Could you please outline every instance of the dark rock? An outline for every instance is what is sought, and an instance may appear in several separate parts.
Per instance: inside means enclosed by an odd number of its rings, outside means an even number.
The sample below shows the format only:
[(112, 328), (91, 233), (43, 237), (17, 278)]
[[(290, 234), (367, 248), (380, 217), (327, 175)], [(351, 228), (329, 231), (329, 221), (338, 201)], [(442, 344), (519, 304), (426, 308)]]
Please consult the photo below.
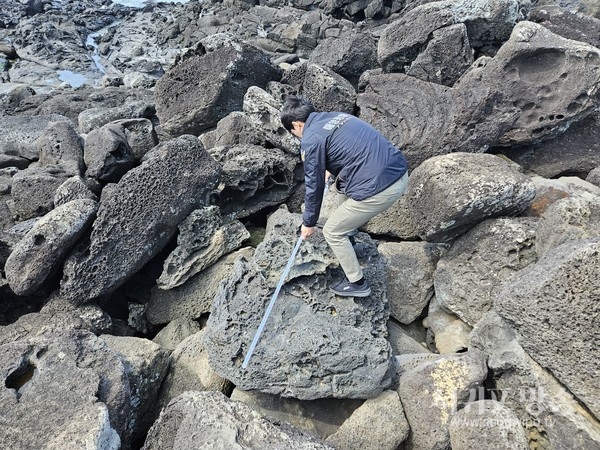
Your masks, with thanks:
[(85, 140), (84, 155), (85, 163), (87, 167), (86, 172), (86, 176), (97, 180), (102, 183), (117, 183), (121, 177), (136, 165), (137, 161), (129, 144), (126, 136), (122, 128), (117, 125), (108, 124), (90, 131)]

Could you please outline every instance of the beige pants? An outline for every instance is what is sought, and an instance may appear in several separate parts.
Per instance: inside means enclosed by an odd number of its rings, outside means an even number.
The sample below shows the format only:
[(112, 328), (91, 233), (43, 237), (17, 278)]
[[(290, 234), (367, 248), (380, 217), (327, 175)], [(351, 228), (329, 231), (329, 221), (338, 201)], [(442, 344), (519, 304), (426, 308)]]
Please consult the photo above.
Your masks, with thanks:
[(328, 218), (323, 229), (323, 235), (336, 256), (349, 282), (355, 282), (363, 278), (363, 273), (352, 245), (347, 235), (369, 221), (373, 217), (391, 207), (402, 195), (407, 187), (408, 179), (408, 172), (402, 178), (380, 193), (361, 201), (357, 201), (349, 198), (343, 194), (338, 193), (338, 207)]

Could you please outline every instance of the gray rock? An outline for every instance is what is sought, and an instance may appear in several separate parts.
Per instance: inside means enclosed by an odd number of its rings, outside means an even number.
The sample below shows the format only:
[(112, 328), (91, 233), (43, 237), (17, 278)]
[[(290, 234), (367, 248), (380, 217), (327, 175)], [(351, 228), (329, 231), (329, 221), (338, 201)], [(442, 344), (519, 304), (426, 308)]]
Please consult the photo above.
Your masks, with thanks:
[[(342, 425), (335, 433), (325, 440), (336, 448), (342, 450), (361, 450), (369, 448), (375, 448), (379, 450), (396, 450), (403, 441), (408, 437), (410, 430), (398, 393), (394, 391), (385, 391), (376, 398), (366, 400)], [(386, 419), (381, 420), (382, 416)]]
[(481, 400), (469, 403), (452, 417), (450, 424), (450, 443), (453, 450), (469, 450), (475, 448), (502, 448), (520, 450), (529, 450), (529, 444), (521, 423), (513, 411), (500, 402), (491, 400)]
[(586, 178), (586, 181), (593, 184), (598, 187), (600, 187), (600, 165), (589, 172)]
[[(468, 399), (472, 391), (484, 381), (487, 375), (487, 368), (484, 354), (476, 349), (459, 355), (449, 355), (435, 361), (427, 362), (403, 373), (400, 378), (399, 392), (406, 417), (410, 426), (411, 432), (407, 441), (409, 448), (437, 449), (448, 448), (450, 443), (450, 421), (460, 405)], [(423, 395), (424, 391), (431, 395)]]
[(146, 339), (134, 337), (126, 337), (103, 335), (99, 337), (106, 342), (111, 350), (115, 352), (122, 361), (131, 388), (131, 412), (127, 422), (127, 435), (131, 437), (131, 442), (138, 442), (142, 440), (153, 421), (158, 416), (159, 410), (155, 407), (159, 389), (169, 367), (170, 359), (168, 351), (162, 349), (156, 344)]
[(376, 39), (368, 33), (355, 32), (344, 33), (337, 37), (327, 38), (319, 42), (317, 46), (311, 53), (308, 60), (308, 64), (315, 64), (329, 68), (345, 78), (356, 87), (359, 79), (363, 72), (378, 67), (377, 56), (377, 46)]
[(302, 94), (310, 100), (318, 111), (342, 111), (353, 115), (355, 108), (356, 96), (356, 92), (353, 86), (346, 79), (329, 68), (320, 66), (316, 64), (309, 64), (307, 68), (302, 90)]
[(135, 166), (137, 161), (122, 129), (109, 123), (109, 124), (94, 129), (88, 133), (85, 140), (84, 153), (84, 158), (87, 169), (85, 175), (98, 181), (104, 183), (117, 183), (124, 174)]
[(28, 295), (34, 293), (52, 275), (60, 269), (66, 255), (86, 231), (94, 219), (98, 206), (97, 202), (87, 199), (82, 199), (69, 202), (55, 209), (41, 218), (14, 248), (7, 260), (4, 268), (9, 286), (17, 295)]
[(125, 119), (113, 121), (112, 125), (120, 128), (124, 134), (134, 156), (137, 160), (141, 160), (146, 154), (158, 144), (158, 138), (152, 122), (146, 118), (136, 118), (132, 119)]
[(530, 441), (534, 442), (542, 448), (566, 450), (578, 448), (585, 449), (593, 449), (600, 448), (600, 422), (574, 398), (572, 394), (547, 371), (538, 364), (525, 352), (513, 328), (494, 311), (490, 311), (475, 327), (471, 335), (471, 346), (484, 352), (488, 357), (489, 368), (493, 371), (495, 388), (492, 392), (492, 399), (496, 399), (514, 411), (526, 431)]
[(85, 169), (83, 157), (83, 140), (79, 135), (72, 124), (68, 122), (59, 122), (49, 125), (41, 136), (36, 140), (35, 144), (39, 150), (39, 166), (60, 165), (68, 175), (81, 175)]
[(299, 181), (294, 173), (299, 159), (274, 148), (269, 149), (256, 145), (240, 145), (233, 147), (215, 147), (208, 151), (221, 165), (223, 170), (223, 179), (220, 193), (221, 201), (221, 210), (224, 217), (231, 220), (247, 217), (261, 210), (278, 205), (286, 201), (293, 191), (297, 188)]
[(193, 211), (179, 226), (179, 231), (176, 248), (171, 252), (164, 262), (163, 271), (157, 281), (157, 287), (167, 290), (181, 285), (195, 275), (213, 264), (220, 258), (240, 248), (243, 242), (249, 238), (250, 234), (241, 222), (235, 221), (223, 223), (219, 207), (215, 206), (209, 206)]
[(512, 29), (518, 21), (523, 19), (528, 12), (529, 1), (521, 2), (517, 0), (473, 1), (468, 0), (456, 1), (444, 1), (423, 4), (411, 10), (385, 28), (378, 42), (378, 59), (381, 66), (388, 72), (402, 71), (404, 66), (414, 61), (423, 46), (427, 44), (435, 30), (460, 23), (464, 23), (468, 28), (470, 44), (474, 47), (504, 42), (509, 36)]
[(201, 327), (199, 323), (191, 319), (177, 318), (169, 322), (161, 331), (157, 333), (153, 340), (153, 342), (170, 351), (175, 350), (178, 344), (188, 337), (200, 331)]
[(52, 166), (40, 167), (34, 166), (18, 172), (12, 179), (11, 200), (9, 207), (14, 217), (19, 220), (25, 220), (45, 215), (54, 208), (54, 198), (56, 191), (70, 176), (59, 166)]
[(268, 448), (277, 442), (285, 442), (285, 447), (290, 450), (333, 450), (330, 446), (311, 436), (304, 433), (289, 425), (275, 423), (263, 417), (243, 403), (230, 400), (221, 393), (213, 392), (198, 392), (188, 391), (172, 400), (150, 430), (142, 450), (189, 450), (207, 445), (217, 450), (228, 450), (234, 448)]
[(39, 150), (36, 144), (37, 139), (44, 134), (47, 127), (58, 122), (65, 122), (71, 124), (70, 120), (64, 116), (56, 114), (48, 114), (50, 115), (26, 116), (0, 116), (0, 127), (3, 131), (0, 137), (0, 155), (7, 155), (15, 157), (21, 157), (30, 160), (38, 159), (39, 155)]
[(54, 202), (55, 208), (73, 200), (86, 199), (90, 199), (98, 202), (98, 197), (94, 194), (84, 180), (79, 176), (75, 176), (70, 178), (69, 178), (60, 185), (56, 190), (54, 196)]
[(469, 44), (469, 39), (467, 33), (467, 27), (461, 23), (434, 30), (432, 37), (427, 46), (415, 59), (406, 70), (406, 74), (428, 81), (448, 86), (452, 86), (473, 63), (473, 50)]
[(254, 390), (307, 400), (326, 397), (343, 398), (367, 398), (376, 396), (391, 383), (390, 372), (393, 368), (390, 345), (385, 338), (388, 315), (381, 276), (383, 264), (370, 240), (357, 246), (358, 261), (370, 261), (364, 272), (375, 294), (363, 299), (339, 298), (324, 289), (330, 278), (328, 266), (338, 265), (321, 234), (302, 242), (300, 250), (274, 305), (268, 321), (246, 369), (242, 369), (241, 365), (263, 315), (263, 307), (269, 301), (292, 251), (301, 217), (280, 209), (270, 217), (265, 238), (257, 248), (252, 260), (238, 259), (229, 278), (222, 284), (215, 298), (207, 326), (207, 347), (211, 367), (243, 390)]
[(554, 248), (564, 243), (589, 238), (600, 237), (600, 196), (584, 192), (579, 193), (556, 201), (547, 208), (540, 219), (536, 230), (537, 238), (537, 250), (539, 255), (547, 254)]
[(208, 203), (208, 199), (219, 182), (220, 167), (203, 148), (197, 138), (190, 136), (184, 136), (161, 144), (149, 153), (141, 166), (131, 170), (115, 185), (103, 189), (100, 208), (92, 230), (89, 246), (78, 249), (66, 260), (60, 294), (80, 304), (102, 295), (108, 294), (122, 284), (156, 255), (173, 236), (180, 222), (195, 209)]
[(271, 394), (267, 394), (257, 391), (245, 391), (235, 388), (229, 398), (246, 404), (264, 416), (276, 421), (289, 423), (300, 429), (317, 435), (322, 438), (326, 438), (336, 432), (343, 424), (363, 402), (362, 400), (344, 399), (332, 399), (300, 400), (293, 398), (287, 398)]
[[(540, 8), (533, 8), (528, 20), (538, 23), (554, 33), (569, 39), (585, 42), (596, 47), (600, 47), (600, 19), (580, 12), (570, 11), (562, 5), (545, 5)], [(582, 7), (585, 2), (578, 2)], [(596, 7), (598, 11), (598, 5)]]
[(90, 108), (86, 109), (79, 113), (78, 120), (79, 132), (86, 134), (95, 129), (103, 126), (111, 122), (127, 119), (151, 118), (155, 113), (155, 106), (147, 101), (140, 100), (114, 106), (106, 106)]
[(167, 290), (160, 289), (156, 287), (152, 288), (146, 312), (146, 316), (151, 323), (157, 325), (167, 323), (177, 319), (197, 319), (210, 312), (213, 299), (219, 288), (220, 282), (229, 276), (233, 268), (234, 261), (241, 256), (250, 259), (254, 251), (251, 247), (246, 247), (223, 257), (215, 263), (190, 279), (180, 286)]
[(409, 324), (420, 316), (434, 294), (433, 274), (438, 260), (443, 253), (445, 246), (440, 244), (432, 244), (421, 242), (386, 242), (379, 245), (378, 250), (385, 260), (387, 269), (387, 294), (390, 305), (390, 316), (404, 324)]
[(597, 385), (592, 381), (600, 375), (598, 348), (595, 344), (599, 338), (592, 311), (596, 308), (598, 291), (597, 281), (598, 277), (600, 238), (570, 242), (554, 248), (552, 252), (546, 254), (535, 264), (529, 266), (519, 272), (500, 289), (494, 301), (494, 309), (513, 326), (521, 337), (520, 341), (526, 351), (541, 365), (546, 368), (578, 398), (583, 402), (596, 417), (600, 417), (600, 407)]
[(469, 348), (469, 334), (472, 328), (455, 315), (443, 309), (435, 297), (434, 297), (429, 305), (427, 315), (423, 320), (423, 326), (427, 328), (428, 334), (428, 344), (434, 347), (440, 354), (450, 354), (464, 351)]
[[(600, 49), (587, 44), (562, 38), (540, 25), (523, 20), (515, 26), (510, 38), (487, 63), (473, 66), (453, 87), (467, 96), (473, 86), (488, 86), (496, 93), (498, 80), (505, 80), (503, 84), (503, 97), (497, 104), (506, 108), (513, 107), (518, 109), (519, 115), (512, 127), (497, 140), (497, 145), (518, 145), (535, 143), (561, 134), (567, 127), (593, 112), (597, 105), (596, 99), (599, 89), (600, 74), (595, 70), (596, 65), (587, 62), (600, 59)], [(548, 89), (561, 93), (557, 96), (548, 96)]]
[(209, 365), (207, 353), (204, 342), (205, 331), (202, 330), (191, 335), (178, 344), (172, 353), (170, 366), (160, 390), (158, 401), (161, 410), (175, 397), (186, 391), (214, 391), (229, 395), (233, 389), (232, 383), (218, 375)]
[[(4, 111), (12, 111), (20, 106), (21, 102), (31, 98), (31, 96), (35, 95), (35, 91), (29, 86), (24, 84), (4, 82), (0, 84), (0, 105)], [(2, 58), (0, 58), (0, 66), (2, 63)], [(3, 44), (0, 44), (1, 49)]]
[(525, 209), (534, 197), (535, 191), (533, 183), (519, 171), (517, 166), (493, 155), (482, 154), (455, 153), (429, 159), (411, 173), (411, 182), (406, 193), (419, 236), (424, 240), (438, 242), (445, 242), (457, 237), (487, 218), (517, 214)]
[[(215, 126), (217, 122), (231, 112), (242, 109), (244, 95), (250, 86), (254, 85), (264, 88), (267, 82), (279, 79), (279, 73), (271, 64), (263, 52), (247, 44), (238, 41), (227, 35), (218, 35), (204, 41), (199, 55), (191, 56), (169, 70), (157, 83), (155, 89), (157, 115), (160, 119), (162, 128), (169, 134), (175, 136), (187, 133), (196, 134)], [(190, 91), (189, 84), (204, 87)]]
[(217, 147), (230, 147), (238, 145), (251, 144), (260, 144), (259, 132), (255, 127), (254, 123), (247, 114), (241, 111), (233, 111), (222, 119), (218, 121), (215, 129), (204, 132), (199, 137), (205, 148), (210, 149)]
[(455, 314), (472, 327), (491, 308), (496, 289), (513, 275), (528, 265), (537, 262), (536, 243), (536, 232), (537, 220), (532, 218), (501, 218), (486, 220), (456, 240), (438, 262), (433, 275), (436, 299), (444, 309)]
[(424, 353), (430, 353), (430, 351), (421, 343), (416, 340), (405, 331), (402, 326), (391, 320), (389, 320), (387, 325), (388, 331), (388, 339), (391, 345), (394, 356), (407, 354)]
[(0, 362), (2, 377), (2, 394), (0, 398), (5, 424), (19, 424), (0, 427), (0, 441), (8, 448), (18, 450), (36, 448), (54, 449), (80, 447), (119, 449), (122, 441), (119, 435), (127, 439), (125, 427), (130, 411), (130, 396), (129, 383), (120, 359), (111, 351), (103, 341), (87, 331), (77, 330), (68, 330), (50, 334), (43, 334), (0, 345)]

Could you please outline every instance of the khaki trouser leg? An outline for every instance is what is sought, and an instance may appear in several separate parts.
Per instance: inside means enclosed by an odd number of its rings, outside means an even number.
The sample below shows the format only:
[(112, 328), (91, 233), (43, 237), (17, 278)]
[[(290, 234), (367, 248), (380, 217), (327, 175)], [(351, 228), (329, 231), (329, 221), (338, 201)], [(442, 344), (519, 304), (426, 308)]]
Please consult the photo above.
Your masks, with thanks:
[(402, 178), (382, 192), (362, 201), (358, 201), (346, 198), (329, 217), (323, 229), (323, 235), (336, 256), (349, 282), (355, 282), (363, 278), (363, 273), (352, 245), (348, 237), (349, 233), (363, 225), (372, 218), (390, 207), (401, 197), (405, 190), (408, 182), (408, 174), (405, 174)]

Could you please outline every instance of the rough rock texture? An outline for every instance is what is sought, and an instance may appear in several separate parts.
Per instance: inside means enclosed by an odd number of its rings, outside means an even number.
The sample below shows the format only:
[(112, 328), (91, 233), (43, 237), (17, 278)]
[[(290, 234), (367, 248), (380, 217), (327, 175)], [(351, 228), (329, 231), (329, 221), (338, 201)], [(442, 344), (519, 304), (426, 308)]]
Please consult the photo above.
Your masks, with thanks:
[(406, 70), (408, 75), (447, 86), (452, 86), (473, 63), (473, 50), (470, 46), (466, 26), (462, 23), (434, 30), (432, 39), (427, 43), (427, 47), (419, 54)]
[(155, 114), (155, 109), (154, 104), (141, 100), (113, 106), (102, 106), (89, 108), (82, 111), (78, 116), (78, 126), (81, 133), (86, 134), (111, 122), (115, 121), (144, 118), (151, 119)]
[(213, 264), (221, 257), (241, 247), (243, 241), (249, 238), (250, 234), (240, 221), (232, 221), (223, 225), (219, 207), (214, 205), (193, 211), (179, 226), (179, 233), (177, 239), (177, 246), (165, 260), (163, 272), (157, 281), (157, 286), (162, 289), (171, 289), (181, 285), (195, 275)]
[(250, 247), (246, 247), (223, 257), (214, 264), (188, 280), (180, 286), (167, 290), (160, 289), (156, 286), (151, 290), (150, 297), (145, 315), (151, 324), (160, 325), (180, 318), (195, 319), (211, 311), (212, 302), (222, 280), (227, 279), (231, 272), (236, 259), (241, 256), (250, 261), (254, 250)]
[(430, 353), (430, 352), (425, 346), (425, 345), (418, 341), (404, 330), (401, 325), (398, 324), (392, 320), (389, 320), (387, 325), (388, 329), (388, 339), (392, 347), (393, 354), (396, 356), (398, 355), (420, 353)]
[(42, 216), (51, 211), (54, 207), (54, 197), (57, 189), (70, 176), (59, 166), (36, 167), (34, 166), (18, 172), (12, 177), (11, 199), (9, 207), (14, 218), (21, 220), (25, 220)]
[[(399, 395), (396, 391), (384, 391), (376, 398), (367, 400), (347, 419), (337, 431), (325, 440), (335, 448), (342, 450), (361, 450), (371, 448), (375, 448), (379, 450), (396, 450), (401, 443), (407, 438), (410, 430), (408, 423), (405, 417)], [(385, 422), (379, 419), (386, 417)]]
[(39, 150), (39, 163), (41, 166), (56, 165), (60, 165), (68, 175), (82, 175), (84, 170), (83, 151), (83, 141), (73, 126), (70, 122), (57, 122), (48, 125), (44, 133), (34, 142)]
[(600, 166), (598, 166), (588, 173), (587, 178), (586, 176), (586, 181), (595, 185), (595, 186), (600, 187)]
[(549, 373), (532, 359), (525, 351), (511, 326), (494, 311), (490, 311), (475, 327), (471, 335), (471, 346), (484, 352), (488, 357), (488, 366), (493, 371), (495, 392), (492, 396), (515, 412), (525, 430), (530, 441), (542, 448), (571, 449), (600, 448), (600, 422), (574, 398), (570, 392)]
[(434, 31), (459, 23), (464, 23), (467, 27), (472, 47), (476, 47), (503, 42), (508, 38), (513, 27), (527, 12), (529, 1), (507, 0), (481, 1), (462, 0), (460, 1), (446, 0), (421, 5), (409, 11), (399, 19), (386, 27), (378, 43), (378, 61), (387, 72), (401, 71), (405, 65), (410, 64), (419, 53), (420, 49), (428, 43)]
[(117, 185), (104, 189), (97, 218), (94, 223), (89, 245), (76, 251), (66, 262), (61, 287), (61, 295), (80, 303), (110, 292), (122, 284), (162, 249), (174, 234), (180, 222), (193, 210), (208, 203), (207, 199), (213, 191), (219, 181), (220, 167), (205, 151), (198, 140), (192, 136), (184, 136), (162, 144), (149, 153), (143, 164), (127, 173)]
[(469, 347), (469, 334), (472, 328), (455, 315), (443, 309), (435, 296), (429, 304), (427, 315), (422, 321), (423, 325), (427, 330), (427, 341), (429, 345), (434, 347), (440, 354), (450, 354), (466, 351)]
[(157, 394), (169, 367), (170, 359), (168, 351), (162, 349), (156, 344), (146, 339), (133, 337), (104, 335), (100, 336), (119, 357), (123, 364), (131, 389), (131, 416), (127, 423), (127, 432), (133, 442), (143, 441), (145, 434), (158, 414), (156, 407)]
[(449, 428), (452, 417), (462, 403), (469, 399), (472, 390), (481, 384), (487, 375), (487, 368), (484, 354), (475, 350), (459, 355), (448, 355), (436, 361), (425, 362), (403, 373), (400, 378), (399, 393), (411, 431), (408, 442), (413, 448), (425, 448), (432, 449), (449, 447), (450, 439)]
[(209, 447), (220, 450), (228, 450), (234, 448), (272, 448), (273, 442), (290, 450), (333, 450), (330, 446), (310, 436), (291, 426), (274, 422), (263, 417), (243, 403), (232, 401), (219, 392), (200, 392), (188, 391), (173, 399), (164, 410), (149, 432), (142, 450), (161, 450), (165, 449), (180, 450)]
[(584, 191), (576, 195), (558, 200), (549, 206), (543, 214), (539, 221), (536, 232), (538, 245), (537, 250), (540, 255), (551, 252), (554, 247), (570, 241), (600, 236), (600, 195), (595, 195)]
[(470, 450), (474, 448), (489, 448), (523, 450), (530, 450), (526, 435), (517, 416), (509, 408), (499, 401), (487, 400), (479, 400), (468, 404), (454, 415), (450, 423), (450, 443), (453, 450)]
[(108, 124), (89, 132), (85, 140), (84, 153), (84, 159), (86, 167), (86, 177), (92, 178), (103, 183), (117, 183), (123, 175), (135, 166), (137, 161), (129, 144), (126, 135), (120, 127)]
[(311, 53), (308, 60), (309, 64), (315, 64), (327, 67), (339, 74), (356, 86), (362, 73), (378, 66), (376, 51), (377, 47), (376, 39), (370, 35), (365, 33), (349, 32), (336, 37), (327, 38), (321, 41)]
[(390, 305), (390, 316), (402, 323), (409, 324), (419, 317), (434, 294), (433, 275), (437, 261), (443, 253), (444, 245), (418, 242), (385, 242), (378, 245), (378, 250), (385, 260), (387, 269), (387, 294)]
[(455, 314), (472, 327), (491, 308), (497, 287), (526, 266), (537, 261), (535, 238), (537, 220), (532, 218), (501, 218), (486, 220), (455, 241), (450, 249), (438, 262), (433, 275), (437, 300), (444, 309)]
[(172, 360), (166, 377), (161, 387), (158, 402), (161, 408), (165, 407), (171, 399), (186, 391), (216, 391), (228, 395), (233, 388), (232, 383), (216, 374), (208, 364), (208, 358), (204, 343), (205, 330), (202, 330), (189, 336), (179, 343), (171, 355)]
[(29, 295), (36, 291), (46, 280), (61, 267), (65, 256), (86, 231), (93, 221), (99, 204), (93, 200), (84, 199), (72, 201), (56, 208), (36, 222), (28, 233), (16, 244), (7, 260), (4, 268), (9, 286), (17, 295)]
[(538, 261), (517, 273), (498, 293), (494, 301), (494, 309), (511, 324), (522, 338), (521, 343), (526, 351), (542, 366), (547, 369), (579, 399), (583, 402), (596, 417), (600, 417), (600, 406), (597, 387), (593, 380), (600, 376), (600, 357), (596, 343), (600, 337), (595, 321), (598, 313), (600, 289), (600, 238), (569, 242), (553, 249)]
[(88, 199), (98, 201), (98, 197), (94, 194), (85, 182), (79, 175), (66, 179), (56, 190), (53, 199), (55, 207), (58, 207), (73, 200)]
[(342, 111), (353, 115), (355, 108), (356, 96), (356, 92), (353, 86), (344, 78), (329, 68), (320, 66), (316, 64), (309, 64), (307, 68), (303, 85), (302, 95), (309, 99), (318, 111)]
[(104, 448), (117, 450), (122, 442), (126, 441), (125, 426), (130, 410), (130, 387), (121, 361), (100, 339), (87, 331), (67, 330), (52, 334), (34, 336), (2, 344), (0, 348), (0, 362), (2, 377), (0, 401), (3, 412), (1, 419), (0, 440), (6, 448), (21, 450), (36, 448), (56, 449), (78, 447)]
[(265, 88), (267, 82), (279, 78), (277, 70), (272, 66), (263, 52), (245, 43), (239, 42), (226, 35), (219, 35), (205, 40), (199, 54), (184, 60), (165, 74), (156, 85), (155, 92), (157, 114), (165, 131), (174, 136), (185, 134), (197, 134), (213, 126), (230, 112), (241, 109), (244, 96), (249, 86), (254, 85)]
[(404, 194), (392, 207), (374, 217), (362, 227), (360, 229), (368, 233), (378, 235), (385, 235), (398, 238), (411, 240), (417, 238), (417, 232), (410, 213), (407, 198)]
[(374, 292), (370, 297), (359, 299), (339, 298), (325, 289), (331, 278), (329, 266), (338, 265), (321, 234), (302, 242), (296, 259), (273, 307), (268, 321), (246, 369), (240, 367), (264, 313), (263, 305), (269, 302), (297, 239), (297, 231), (302, 216), (280, 209), (270, 217), (265, 238), (257, 248), (252, 260), (238, 259), (229, 278), (222, 284), (215, 298), (207, 327), (207, 348), (211, 366), (220, 374), (244, 390), (255, 390), (308, 400), (325, 397), (344, 398), (367, 398), (376, 396), (391, 382), (390, 371), (393, 367), (390, 346), (385, 338), (388, 310), (381, 278), (382, 264), (370, 239), (356, 248), (360, 260), (371, 259), (365, 273)]
[(298, 428), (325, 438), (336, 432), (341, 426), (363, 402), (362, 400), (346, 399), (333, 399), (301, 400), (282, 397), (278, 395), (268, 394), (257, 391), (244, 391), (240, 389), (234, 389), (230, 398), (248, 405), (253, 409), (265, 416), (277, 421), (287, 422)]
[(224, 217), (230, 219), (241, 219), (266, 208), (276, 206), (287, 199), (296, 187), (298, 183), (295, 173), (295, 168), (298, 163), (298, 158), (287, 154), (278, 149), (269, 149), (256, 145), (240, 145), (233, 147), (217, 147), (209, 150), (210, 154), (222, 165), (223, 177), (220, 194), (221, 200), (221, 211)]
[(441, 242), (448, 241), (462, 234), (484, 219), (497, 216), (517, 214), (526, 208), (535, 195), (534, 185), (519, 171), (517, 166), (495, 156), (487, 154), (456, 153), (431, 158), (412, 172), (411, 181), (406, 194), (419, 236), (424, 240)]
[(509, 145), (533, 143), (559, 135), (570, 125), (593, 112), (598, 102), (600, 74), (597, 67), (600, 60), (600, 49), (587, 44), (562, 38), (540, 25), (531, 22), (523, 21), (515, 26), (510, 38), (499, 50), (494, 57), (478, 67), (474, 65), (455, 85), (455, 89), (462, 91), (466, 89), (465, 94), (474, 86), (495, 86), (499, 80), (503, 80), (502, 98), (498, 103), (506, 108), (511, 105), (520, 111), (519, 117), (510, 129), (497, 141), (497, 145)]

